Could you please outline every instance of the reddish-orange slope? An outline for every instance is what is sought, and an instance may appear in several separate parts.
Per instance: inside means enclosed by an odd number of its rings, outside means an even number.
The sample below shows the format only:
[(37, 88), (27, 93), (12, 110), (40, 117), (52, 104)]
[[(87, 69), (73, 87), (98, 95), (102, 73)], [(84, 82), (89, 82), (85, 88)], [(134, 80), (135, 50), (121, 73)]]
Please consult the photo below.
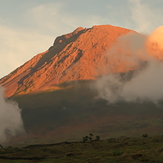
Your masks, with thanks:
[[(107, 53), (108, 49), (115, 43), (118, 37), (132, 31), (127, 29), (108, 25), (100, 25), (98, 26), (94, 26), (91, 28), (78, 28), (71, 33), (57, 37), (55, 41), (53, 46), (49, 48), (49, 50), (43, 53), (37, 55), (23, 65), (18, 68), (0, 80), (0, 84), (6, 88), (5, 92), (5, 96), (9, 97), (13, 95), (20, 94), (37, 92), (45, 90), (53, 89), (57, 85), (64, 82), (68, 81), (79, 80), (84, 80), (95, 79), (96, 77), (105, 73), (110, 70), (104, 70), (102, 67), (106, 64), (114, 64), (111, 57), (109, 62), (105, 60), (103, 56)], [(126, 71), (127, 65), (122, 63), (116, 67), (111, 71), (117, 72), (121, 72)]]

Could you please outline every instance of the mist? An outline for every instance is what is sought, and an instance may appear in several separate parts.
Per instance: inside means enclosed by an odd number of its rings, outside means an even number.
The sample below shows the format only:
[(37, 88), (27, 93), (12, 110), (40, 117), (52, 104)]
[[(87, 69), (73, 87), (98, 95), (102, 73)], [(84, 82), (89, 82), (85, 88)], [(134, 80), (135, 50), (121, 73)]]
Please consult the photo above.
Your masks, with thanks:
[[(151, 101), (156, 103), (163, 98), (163, 64), (162, 60), (163, 56), (163, 51), (162, 49), (163, 45), (163, 41), (159, 38), (163, 36), (163, 28), (160, 27), (154, 31), (151, 35), (147, 36), (141, 34), (135, 33), (130, 33), (126, 35), (119, 38), (117, 42), (108, 52), (104, 57), (108, 60), (114, 61), (114, 65), (109, 65), (109, 63), (104, 67), (106, 74), (98, 78), (95, 82), (92, 87), (98, 92), (98, 97), (106, 100), (110, 103), (114, 103), (119, 101), (136, 102)], [(116, 67), (116, 70), (112, 69)]]
[(3, 95), (4, 90), (1, 86), (0, 88), (0, 143), (3, 143), (7, 141), (12, 137), (22, 133), (24, 133), (25, 129), (24, 131), (23, 122), (21, 116), (21, 112), (20, 108), (19, 108), (17, 103), (11, 100), (8, 100), (4, 98), (4, 93)]

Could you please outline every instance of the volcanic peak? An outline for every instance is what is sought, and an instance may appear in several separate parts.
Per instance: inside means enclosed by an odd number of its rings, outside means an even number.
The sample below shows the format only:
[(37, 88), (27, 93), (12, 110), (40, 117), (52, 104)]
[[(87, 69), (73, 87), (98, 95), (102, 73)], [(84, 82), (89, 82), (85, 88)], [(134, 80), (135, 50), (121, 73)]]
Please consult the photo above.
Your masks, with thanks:
[(112, 73), (117, 72), (125, 72), (128, 68), (126, 63), (120, 64), (111, 69), (109, 66), (115, 65), (116, 60), (112, 58), (109, 59), (109, 61), (104, 57), (110, 47), (116, 42), (118, 37), (126, 34), (132, 31), (127, 29), (113, 26), (109, 25), (98, 25), (91, 28), (84, 28), (80, 27), (75, 30), (71, 33), (65, 34), (56, 38), (53, 45), (46, 51), (37, 55), (27, 62), (0, 80), (0, 84), (6, 88), (5, 92), (5, 96), (8, 97), (15, 95), (28, 93), (32, 93), (42, 91), (56, 89), (57, 84), (63, 83), (68, 81), (81, 80), (87, 80), (96, 79), (96, 77), (105, 73), (112, 71)]

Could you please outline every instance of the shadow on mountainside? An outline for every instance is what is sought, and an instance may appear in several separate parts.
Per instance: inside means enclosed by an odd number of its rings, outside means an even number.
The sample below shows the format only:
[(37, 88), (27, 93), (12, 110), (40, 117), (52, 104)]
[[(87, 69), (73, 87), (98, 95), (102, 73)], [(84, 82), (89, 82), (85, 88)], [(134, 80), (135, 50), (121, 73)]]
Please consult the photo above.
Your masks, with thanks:
[[(49, 51), (42, 56), (42, 57), (33, 68), (31, 68), (30, 72), (19, 80), (18, 83), (18, 84), (22, 84), (25, 79), (29, 77), (29, 76), (35, 72), (45, 64), (49, 64), (52, 60), (51, 60), (55, 55), (60, 53), (66, 46), (67, 44), (71, 44), (70, 43), (75, 41), (79, 36), (80, 35), (85, 32), (85, 29), (82, 29), (82, 30), (75, 32), (65, 35), (60, 36), (55, 39), (53, 46), (49, 48)], [(68, 35), (70, 35), (69, 37), (65, 37)]]
[(160, 134), (163, 130), (162, 131), (163, 125), (163, 109), (162, 111), (163, 102), (160, 102), (160, 107), (159, 107), (153, 103), (148, 101), (140, 103), (132, 102), (127, 102), (129, 103), (123, 101), (112, 104), (108, 104), (106, 100), (101, 99), (97, 99), (97, 92), (89, 88), (89, 84), (93, 81), (75, 81), (67, 83), (62, 83), (59, 90), (48, 92), (43, 92), (35, 94), (20, 95), (12, 98), (17, 101), (19, 106), (22, 110), (22, 117), (24, 124), (25, 129), (28, 134), (34, 134), (38, 139), (44, 139), (44, 137), (52, 137), (57, 141), (61, 141), (69, 139), (73, 139), (73, 137), (79, 138), (83, 134), (90, 132), (100, 134), (104, 137), (111, 135), (115, 136), (122, 135), (126, 136), (131, 135), (138, 135), (143, 132), (143, 133)]

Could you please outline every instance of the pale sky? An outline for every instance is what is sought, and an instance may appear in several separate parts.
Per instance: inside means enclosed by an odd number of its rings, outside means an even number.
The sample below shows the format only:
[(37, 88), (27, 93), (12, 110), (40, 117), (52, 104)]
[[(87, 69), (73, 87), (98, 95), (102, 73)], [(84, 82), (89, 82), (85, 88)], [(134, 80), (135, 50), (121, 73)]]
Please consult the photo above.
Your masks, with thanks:
[(0, 78), (6, 75), (33, 57), (37, 54), (46, 50), (52, 45), (56, 37), (67, 33), (71, 32), (78, 27), (90, 28), (94, 25), (100, 25), (109, 24), (135, 30), (144, 34), (148, 34), (152, 31), (159, 26), (163, 25), (163, 0), (81, 0), (14, 0), (0, 0), (0, 54), (1, 58), (0, 63)]

